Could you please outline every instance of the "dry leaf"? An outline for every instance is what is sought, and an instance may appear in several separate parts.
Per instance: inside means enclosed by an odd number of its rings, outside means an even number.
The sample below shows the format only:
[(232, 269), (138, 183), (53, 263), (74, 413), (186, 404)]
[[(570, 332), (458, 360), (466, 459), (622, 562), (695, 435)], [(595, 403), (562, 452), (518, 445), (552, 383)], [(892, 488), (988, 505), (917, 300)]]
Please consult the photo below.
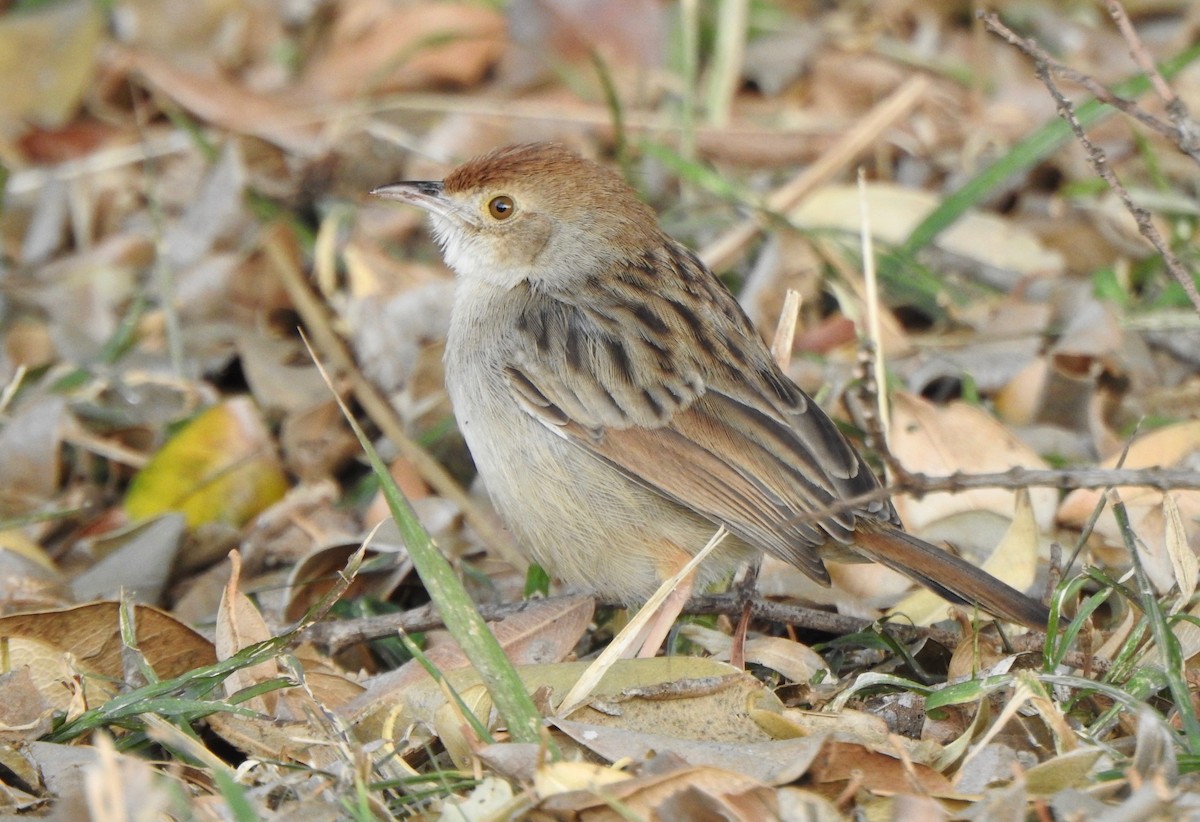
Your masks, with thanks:
[(185, 519), (177, 514), (165, 514), (107, 533), (92, 543), (93, 552), (100, 557), (99, 561), (75, 577), (70, 584), (77, 601), (117, 597), (123, 593), (133, 600), (149, 604), (159, 604), (169, 580), (185, 533)]
[[(565, 772), (567, 784), (583, 784), (574, 790), (562, 791), (562, 780), (555, 778), (545, 780), (553, 793), (540, 804), (538, 810), (558, 818), (583, 816), (589, 820), (619, 822), (628, 819), (629, 812), (644, 819), (718, 819), (745, 822), (777, 818), (778, 810), (773, 791), (756, 780), (716, 768), (692, 768), (665, 774), (628, 778), (621, 774), (606, 776), (611, 770), (573, 763), (555, 763), (549, 766), (556, 776)], [(612, 806), (618, 802), (622, 814)]]
[(504, 21), (498, 13), (486, 7), (448, 3), (414, 3), (399, 5), (362, 2), (348, 5), (333, 29), (327, 49), (310, 61), (305, 75), (304, 90), (322, 100), (352, 100), (383, 93), (476, 84), (499, 58), (504, 46)]
[(168, 511), (179, 511), (185, 515), (191, 528), (207, 522), (224, 522), (239, 526), (284, 496), (288, 484), (275, 454), (272, 440), (253, 404), (247, 398), (234, 398), (204, 411), (176, 433), (134, 478), (124, 501), (125, 512), (133, 519), (155, 516)]
[[(218, 661), (229, 659), (247, 647), (271, 639), (271, 633), (258, 609), (239, 588), (241, 580), (241, 556), (235, 550), (231, 555), (232, 571), (223, 595), (218, 612), (214, 645)], [(266, 660), (253, 666), (242, 667), (230, 673), (223, 683), (224, 694), (228, 697), (244, 689), (272, 679), (280, 675), (280, 668), (276, 660)], [(245, 704), (246, 708), (270, 715), (274, 714), (277, 699), (275, 694), (265, 694), (251, 698)]]
[[(492, 626), (493, 632), (513, 665), (558, 670), (560, 666), (540, 666), (539, 663), (561, 660), (572, 651), (590, 621), (595, 601), (590, 597), (574, 597), (541, 603), (531, 603), (529, 608)], [(409, 721), (398, 722), (402, 716), (431, 722), (434, 713), (444, 700), (442, 692), (415, 659), (397, 670), (379, 675), (367, 681), (367, 692), (338, 712), (355, 724), (357, 732), (362, 739), (380, 739), (385, 725), (405, 727)], [(461, 670), (468, 662), (456, 644), (449, 643), (426, 650), (426, 658), (460, 687), (478, 680), (474, 669)]]
[(0, 430), (0, 516), (10, 516), (31, 511), (45, 503), (58, 489), (60, 478), (59, 450), (62, 444), (63, 430), (67, 412), (65, 400), (59, 395), (45, 395), (23, 403)]
[[(114, 602), (100, 602), (63, 610), (32, 612), (0, 618), (0, 641), (6, 643), (9, 663), (13, 668), (28, 664), (39, 689), (55, 707), (65, 707), (62, 682), (74, 668), (87, 675), (87, 684), (103, 693), (114, 693), (114, 683), (124, 683), (126, 672), (118, 616), (120, 605)], [(195, 668), (213, 664), (215, 657), (211, 643), (199, 634), (162, 611), (146, 606), (134, 606), (135, 637), (139, 651), (161, 679), (173, 678)]]
[(753, 742), (723, 742), (658, 734), (627, 727), (603, 726), (555, 718), (551, 723), (567, 734), (579, 745), (613, 763), (623, 759), (646, 760), (665, 754), (677, 755), (685, 764), (718, 767), (745, 775), (772, 785), (785, 785), (800, 779), (823, 748), (825, 735), (818, 734), (790, 739)]
[[(1194, 554), (1200, 549), (1200, 490), (1178, 490), (1171, 492), (1174, 513), (1167, 508), (1161, 491), (1145, 487), (1119, 487), (1114, 490), (1125, 504), (1132, 529), (1144, 547), (1142, 562), (1156, 590), (1164, 594), (1177, 584), (1177, 573), (1189, 574), (1176, 527), (1181, 524), (1184, 541)], [(1152, 431), (1138, 438), (1130, 445), (1123, 467), (1130, 469), (1182, 466), (1191, 464), (1200, 452), (1200, 420), (1189, 420)], [(1090, 545), (1094, 553), (1107, 564), (1119, 566), (1128, 562), (1122, 536), (1109, 506), (1096, 522)], [(1058, 509), (1058, 520), (1063, 526), (1078, 529), (1089, 519), (1103, 492), (1098, 489), (1078, 489), (1069, 493)], [(1105, 468), (1116, 467), (1118, 456), (1103, 462)]]
[(61, 125), (73, 114), (93, 78), (97, 50), (104, 32), (104, 15), (102, 9), (89, 2), (65, 2), (45, 5), (34, 11), (7, 11), (0, 19), (0, 76), (5, 80), (0, 86), (0, 134), (11, 140), (29, 122), (50, 127)]
[[(1010, 220), (989, 214), (974, 212), (962, 217), (937, 236), (935, 243), (938, 247), (957, 256), (978, 262), (1012, 282), (1019, 276), (1062, 272), (1064, 266), (1063, 255), (1045, 248), (1034, 234), (1018, 226)], [(940, 195), (883, 183), (871, 183), (866, 188), (866, 205), (870, 211), (872, 233), (876, 240), (891, 245), (898, 245), (907, 239), (913, 228), (943, 201)], [(827, 186), (814, 192), (790, 215), (797, 224), (810, 229), (843, 231), (857, 236), (861, 226), (860, 196), (856, 186)]]
[[(1038, 525), (1035, 521), (1028, 489), (1022, 488), (1016, 492), (1016, 509), (1006, 533), (980, 566), (983, 570), (1020, 591), (1029, 591), (1036, 578), (1041, 543)], [(890, 613), (894, 615), (903, 615), (918, 625), (929, 625), (947, 618), (949, 603), (924, 588), (915, 591), (894, 606)]]

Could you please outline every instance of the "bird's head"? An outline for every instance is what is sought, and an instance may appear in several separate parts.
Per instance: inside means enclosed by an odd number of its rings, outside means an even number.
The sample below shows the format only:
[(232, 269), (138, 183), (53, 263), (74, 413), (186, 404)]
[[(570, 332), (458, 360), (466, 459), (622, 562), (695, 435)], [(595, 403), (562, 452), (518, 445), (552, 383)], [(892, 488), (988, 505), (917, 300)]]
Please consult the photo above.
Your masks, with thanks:
[(568, 289), (663, 240), (654, 213), (614, 171), (582, 158), (559, 144), (537, 143), (504, 147), (460, 165), (442, 181), (408, 181), (377, 188), (371, 193), (419, 206), (431, 214), (434, 233), (443, 250), (447, 264), (462, 278), (477, 279), (508, 289), (524, 281), (547, 289)]

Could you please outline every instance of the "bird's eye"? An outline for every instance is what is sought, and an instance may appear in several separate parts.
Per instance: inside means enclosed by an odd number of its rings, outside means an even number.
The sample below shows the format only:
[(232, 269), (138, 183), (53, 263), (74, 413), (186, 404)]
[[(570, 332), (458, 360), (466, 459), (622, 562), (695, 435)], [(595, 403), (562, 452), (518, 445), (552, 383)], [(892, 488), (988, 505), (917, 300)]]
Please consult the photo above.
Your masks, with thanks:
[(510, 217), (515, 212), (515, 203), (513, 199), (506, 195), (500, 195), (491, 199), (488, 203), (488, 210), (491, 216), (497, 220), (504, 220)]

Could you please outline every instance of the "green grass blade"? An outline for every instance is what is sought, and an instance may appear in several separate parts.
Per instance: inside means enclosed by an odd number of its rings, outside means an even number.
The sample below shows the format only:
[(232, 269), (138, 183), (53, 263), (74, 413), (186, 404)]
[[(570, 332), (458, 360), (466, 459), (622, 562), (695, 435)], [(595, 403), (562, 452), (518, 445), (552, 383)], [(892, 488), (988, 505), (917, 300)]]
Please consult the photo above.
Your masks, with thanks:
[(325, 370), (310, 347), (309, 352), (326, 381), (380, 481), (382, 491), (415, 567), (446, 627), (457, 642), (487, 688), (514, 741), (541, 744), (542, 718), (511, 663), (482, 618), (452, 568), (418, 520), (409, 502), (402, 493), (371, 443), (340, 397), (333, 389)]

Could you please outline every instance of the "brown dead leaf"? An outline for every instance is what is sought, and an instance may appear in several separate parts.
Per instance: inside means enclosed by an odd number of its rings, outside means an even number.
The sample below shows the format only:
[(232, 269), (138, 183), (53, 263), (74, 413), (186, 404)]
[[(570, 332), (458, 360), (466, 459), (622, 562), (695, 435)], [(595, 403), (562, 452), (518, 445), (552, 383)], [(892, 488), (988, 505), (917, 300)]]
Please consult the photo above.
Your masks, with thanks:
[[(939, 407), (911, 394), (898, 393), (893, 396), (893, 414), (890, 443), (893, 453), (908, 470), (937, 476), (959, 472), (1001, 472), (1013, 467), (1046, 468), (1045, 462), (986, 412), (967, 403), (957, 402)], [(913, 532), (922, 533), (934, 522), (964, 511), (983, 510), (1009, 518), (1015, 506), (1015, 489), (976, 489), (957, 494), (937, 493), (927, 495), (918, 501), (906, 498), (896, 501), (903, 520)], [(1057, 494), (1053, 489), (1030, 489), (1033, 516), (1040, 532), (1048, 531), (1052, 523)]]
[[(960, 402), (938, 407), (915, 395), (898, 392), (893, 397), (890, 443), (893, 453), (908, 470), (937, 476), (961, 471), (972, 472), (1003, 471), (1015, 466), (1045, 468), (1043, 460), (982, 409)], [(957, 494), (931, 493), (920, 498), (898, 497), (894, 501), (902, 520), (911, 531), (933, 541), (948, 540), (971, 562), (990, 556), (994, 574), (1014, 573), (1015, 584), (1028, 585), (1029, 560), (1011, 565), (996, 549), (1003, 535), (1010, 531), (1017, 492), (1004, 489), (976, 489)], [(862, 612), (863, 606), (894, 604), (896, 596), (911, 588), (911, 581), (890, 569), (872, 564), (852, 565), (829, 563), (829, 571), (839, 590), (845, 592), (837, 601), (841, 611), (853, 613)], [(1031, 489), (1034, 541), (1028, 541), (1024, 528), (1014, 539), (1027, 559), (1036, 559), (1040, 535), (1049, 531), (1056, 499), (1055, 489)], [(930, 609), (937, 599), (924, 598)]]
[(317, 119), (292, 97), (260, 94), (215, 75), (204, 75), (185, 70), (166, 59), (146, 51), (129, 49), (122, 54), (131, 69), (141, 74), (150, 85), (205, 122), (220, 126), (232, 132), (257, 137), (301, 158), (321, 157), (328, 149), (328, 141)]
[[(665, 6), (652, 0), (516, 0), (506, 6), (512, 44), (505, 57), (502, 74), (504, 82), (511, 87), (527, 87), (563, 71), (566, 65), (577, 71), (596, 56), (604, 61), (618, 88), (621, 99), (633, 97), (638, 91), (645, 95), (645, 72), (661, 67), (664, 58), (665, 32), (669, 24)], [(641, 90), (637, 86), (635, 77), (642, 77)], [(592, 72), (578, 71), (584, 78)], [(629, 82), (623, 82), (628, 75), (632, 75)]]
[(50, 365), (57, 357), (51, 333), (47, 323), (40, 319), (29, 317), (18, 317), (9, 321), (7, 328), (3, 329), (3, 353), (14, 366), (24, 366), (28, 371)]
[(59, 608), (73, 604), (74, 600), (67, 582), (55, 567), (9, 547), (13, 542), (13, 532), (0, 532), (0, 614)]
[(505, 26), (503, 18), (493, 10), (479, 6), (451, 3), (416, 3), (397, 5), (371, 0), (346, 3), (332, 30), (327, 49), (309, 62), (303, 82), (304, 91), (321, 100), (352, 100), (383, 93), (452, 86), (469, 86), (478, 83), (503, 52)]
[(8, 419), (0, 432), (0, 516), (7, 517), (30, 512), (51, 499), (58, 489), (60, 481), (60, 462), (59, 457), (67, 411), (64, 397), (54, 394), (47, 394), (23, 403)]
[(842, 783), (855, 779), (866, 790), (883, 795), (911, 794), (954, 797), (957, 793), (947, 778), (928, 766), (902, 760), (859, 744), (830, 740), (811, 768), (812, 779), (817, 783)]
[(256, 517), (253, 529), (246, 534), (241, 546), (247, 566), (257, 569), (292, 566), (321, 545), (361, 542), (362, 535), (359, 520), (338, 505), (338, 488), (330, 479), (321, 482), (296, 486), (281, 500)]
[[(1029, 497), (1029, 489), (1021, 488), (1016, 492), (1016, 508), (1003, 537), (980, 565), (985, 571), (1020, 591), (1029, 591), (1036, 578), (1041, 541)], [(894, 606), (891, 613), (904, 615), (919, 625), (929, 625), (946, 618), (950, 604), (927, 589), (918, 589)], [(968, 529), (986, 515), (978, 512), (968, 512), (953, 518)], [(950, 542), (957, 545), (965, 540), (950, 538)]]
[[(215, 650), (219, 661), (228, 659), (250, 646), (271, 639), (271, 633), (258, 609), (239, 588), (241, 580), (241, 556), (235, 551), (231, 553), (232, 571), (218, 610), (215, 641)], [(278, 663), (274, 659), (264, 661), (253, 666), (242, 667), (230, 673), (223, 683), (224, 694), (228, 697), (241, 690), (275, 678), (281, 673)], [(270, 715), (275, 712), (276, 694), (265, 694), (253, 698), (244, 703), (248, 708)]]
[[(1148, 575), (1158, 591), (1165, 593), (1176, 584), (1177, 573), (1190, 574), (1188, 560), (1181, 554), (1181, 542), (1185, 542), (1194, 554), (1200, 550), (1200, 491), (1178, 490), (1171, 492), (1174, 514), (1165, 502), (1163, 492), (1147, 487), (1121, 487), (1114, 489), (1125, 504), (1132, 528), (1145, 548), (1142, 559)], [(1200, 452), (1200, 420), (1191, 420), (1157, 429), (1137, 438), (1130, 446), (1123, 467), (1130, 469), (1189, 465)], [(1105, 507), (1092, 532), (1091, 547), (1106, 563), (1119, 566), (1127, 562), (1123, 539), (1110, 507)], [(1099, 489), (1078, 489), (1068, 494), (1058, 508), (1058, 523), (1077, 530), (1089, 519), (1104, 492)], [(1119, 457), (1111, 457), (1102, 464), (1107, 468), (1116, 467)], [(1183, 540), (1177, 536), (1178, 531), (1174, 523), (1182, 524)], [(1184, 584), (1195, 585), (1194, 579)]]
[[(935, 241), (938, 247), (964, 259), (973, 260), (1011, 284), (1021, 276), (1062, 272), (1064, 265), (1063, 257), (1057, 252), (1046, 250), (1034, 234), (1003, 218), (989, 214), (974, 212), (962, 217), (939, 235)], [(920, 221), (941, 203), (941, 197), (935, 194), (883, 183), (872, 183), (866, 187), (866, 204), (870, 211), (872, 233), (876, 239), (889, 245), (902, 243)], [(832, 230), (858, 234), (861, 224), (859, 191), (856, 186), (828, 186), (812, 193), (792, 214), (792, 219), (799, 225), (816, 230)]]
[(124, 592), (127, 597), (148, 604), (160, 604), (185, 534), (184, 517), (169, 513), (107, 532), (91, 544), (98, 561), (73, 579), (71, 585), (76, 601), (118, 597)]
[(281, 425), (280, 444), (285, 463), (290, 472), (296, 475), (303, 485), (332, 481), (335, 475), (360, 453), (360, 447), (335, 401), (331, 398), (307, 408), (287, 415)]
[[(334, 544), (316, 548), (298, 562), (289, 573), (285, 602), (284, 616), (289, 620), (297, 620), (320, 601), (338, 582), (338, 576), (350, 558), (360, 547), (359, 542)], [(402, 540), (379, 539), (377, 534), (364, 555), (362, 567), (343, 597), (351, 599), (367, 596), (386, 602), (399, 585), (412, 574), (413, 566)]]
[(260, 408), (270, 415), (285, 412), (298, 414), (311, 411), (314, 407), (329, 404), (335, 407), (328, 389), (312, 361), (298, 340), (266, 337), (259, 333), (242, 332), (236, 335), (235, 342), (244, 374), (251, 392)]
[(648, 761), (659, 755), (668, 754), (676, 756), (687, 765), (717, 767), (739, 773), (775, 786), (792, 783), (804, 775), (824, 746), (825, 735), (819, 734), (791, 739), (751, 742), (720, 742), (708, 739), (686, 738), (653, 733), (630, 727), (605, 726), (554, 718), (550, 723), (569, 736), (579, 745), (610, 762), (615, 762), (629, 758)]
[(105, 28), (102, 8), (83, 2), (49, 4), (32, 11), (7, 11), (0, 19), (0, 76), (5, 80), (0, 86), (0, 135), (12, 139), (29, 122), (51, 127), (63, 124), (76, 109), (94, 75), (96, 52)]
[[(780, 673), (794, 683), (808, 683), (819, 672), (829, 673), (828, 667), (823, 659), (805, 644), (781, 637), (758, 636), (745, 642), (744, 657), (746, 663), (760, 665)], [(732, 643), (730, 635), (693, 623), (680, 627), (680, 635), (701, 646), (716, 659), (728, 661)]]
[(46, 700), (34, 681), (28, 668), (24, 667), (0, 674), (0, 744), (7, 745), (34, 740), (51, 731), (51, 715), (54, 709)]
[[(630, 813), (645, 819), (717, 819), (745, 822), (777, 818), (779, 813), (773, 790), (759, 781), (713, 767), (689, 768), (668, 773), (632, 778), (610, 770), (580, 763), (554, 763), (539, 770), (539, 777), (535, 779), (535, 791), (544, 799), (530, 817), (536, 819), (573, 819), (582, 817), (597, 822), (623, 822)], [(625, 812), (617, 812), (616, 803)], [(575, 785), (573, 790), (563, 789)]]
[[(88, 683), (105, 693), (112, 692), (114, 685), (125, 681), (125, 664), (118, 617), (120, 606), (117, 602), (98, 602), (69, 609), (26, 613), (0, 618), (0, 642), (6, 645), (10, 662), (13, 668), (28, 664), (39, 688), (53, 704), (60, 707), (64, 691), (60, 681), (74, 668), (88, 676)], [(162, 610), (138, 604), (133, 610), (138, 650), (162, 679), (173, 678), (195, 668), (216, 662), (212, 643)]]
[(177, 63), (207, 69), (219, 64), (244, 64), (271, 56), (253, 53), (251, 46), (256, 42), (278, 42), (291, 15), (270, 4), (244, 3), (233, 0), (121, 0), (115, 9), (112, 22), (123, 43), (162, 55)]
[[(582, 596), (541, 603), (531, 603), (529, 608), (492, 626), (493, 632), (510, 660), (517, 666), (539, 665), (560, 660), (572, 651), (590, 621), (594, 607), (594, 599)], [(394, 714), (407, 709), (412, 715), (429, 721), (443, 698), (440, 690), (421, 666), (415, 660), (398, 669), (372, 678), (366, 683), (368, 691), (338, 712), (355, 724), (358, 735), (363, 739), (379, 739), (385, 724), (394, 723)], [(459, 671), (468, 662), (456, 643), (448, 643), (427, 651), (426, 656), (433, 665), (452, 678), (459, 672), (460, 680), (478, 676), (473, 670)]]

